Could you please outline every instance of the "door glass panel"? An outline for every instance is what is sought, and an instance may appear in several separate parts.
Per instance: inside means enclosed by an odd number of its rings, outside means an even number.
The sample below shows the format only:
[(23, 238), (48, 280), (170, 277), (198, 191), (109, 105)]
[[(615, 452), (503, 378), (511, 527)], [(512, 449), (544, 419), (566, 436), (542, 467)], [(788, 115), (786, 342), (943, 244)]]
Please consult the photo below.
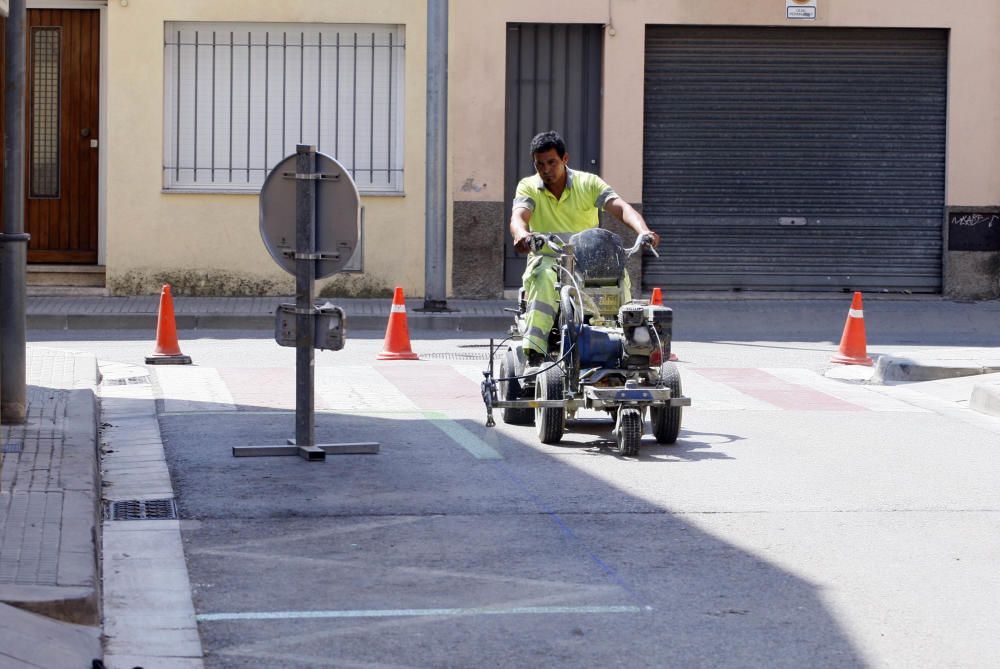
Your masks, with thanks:
[(31, 135), (29, 165), (29, 192), (31, 198), (58, 198), (60, 189), (59, 120), (60, 90), (60, 63), (61, 35), (59, 27), (41, 27), (31, 29), (31, 96), (30, 123)]

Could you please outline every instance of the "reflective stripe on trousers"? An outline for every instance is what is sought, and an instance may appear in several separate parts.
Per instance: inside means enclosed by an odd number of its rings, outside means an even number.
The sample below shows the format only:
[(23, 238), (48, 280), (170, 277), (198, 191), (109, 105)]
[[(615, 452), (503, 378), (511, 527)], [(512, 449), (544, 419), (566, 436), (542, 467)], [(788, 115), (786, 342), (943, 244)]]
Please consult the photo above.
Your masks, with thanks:
[(548, 335), (553, 326), (559, 298), (555, 288), (557, 259), (551, 256), (533, 255), (528, 258), (527, 266), (522, 278), (527, 306), (525, 318), (524, 348), (546, 353), (548, 348)]

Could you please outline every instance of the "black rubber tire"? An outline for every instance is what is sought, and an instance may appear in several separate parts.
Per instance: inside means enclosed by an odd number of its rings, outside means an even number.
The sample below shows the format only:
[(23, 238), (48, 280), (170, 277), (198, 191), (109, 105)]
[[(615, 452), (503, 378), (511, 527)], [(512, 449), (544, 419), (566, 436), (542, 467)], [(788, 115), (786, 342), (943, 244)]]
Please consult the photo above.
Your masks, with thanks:
[[(501, 408), (501, 418), (504, 423), (514, 425), (532, 425), (534, 421), (534, 410), (530, 408)], [(505, 400), (515, 400), (526, 399), (523, 395), (523, 386), (520, 379), (512, 379), (511, 381), (499, 381), (499, 396)], [(499, 367), (499, 378), (505, 378), (519, 375), (520, 370), (517, 364), (517, 358), (513, 350), (507, 348)]]
[[(671, 407), (651, 407), (650, 416), (654, 435), (658, 443), (665, 444), (674, 444), (678, 439), (682, 418), (682, 406)], [(682, 396), (682, 390), (680, 373), (675, 363), (667, 362), (661, 366), (661, 383), (670, 389), (672, 397)]]
[(638, 408), (629, 407), (621, 409), (621, 414), (619, 431), (616, 437), (619, 455), (631, 457), (638, 455), (643, 428), (642, 414)]
[[(561, 407), (541, 407), (535, 409), (535, 421), (537, 434), (541, 442), (547, 444), (555, 444), (561, 440), (565, 429), (565, 409)], [(552, 365), (536, 378), (536, 399), (564, 399), (564, 379), (561, 369), (556, 365)], [(547, 360), (545, 364), (550, 364)]]

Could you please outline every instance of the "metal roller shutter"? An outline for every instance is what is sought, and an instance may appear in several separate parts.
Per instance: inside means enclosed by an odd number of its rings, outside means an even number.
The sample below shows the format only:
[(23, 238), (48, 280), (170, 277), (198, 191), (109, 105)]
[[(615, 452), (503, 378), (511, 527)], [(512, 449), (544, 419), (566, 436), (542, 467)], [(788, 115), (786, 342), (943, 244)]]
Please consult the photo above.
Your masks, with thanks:
[(944, 210), (947, 32), (937, 30), (806, 28), (707, 28), (649, 26), (646, 41), (643, 207), (648, 223), (664, 237), (661, 259), (646, 258), (644, 284), (674, 289), (845, 290), (939, 292), (941, 287), (942, 231)]

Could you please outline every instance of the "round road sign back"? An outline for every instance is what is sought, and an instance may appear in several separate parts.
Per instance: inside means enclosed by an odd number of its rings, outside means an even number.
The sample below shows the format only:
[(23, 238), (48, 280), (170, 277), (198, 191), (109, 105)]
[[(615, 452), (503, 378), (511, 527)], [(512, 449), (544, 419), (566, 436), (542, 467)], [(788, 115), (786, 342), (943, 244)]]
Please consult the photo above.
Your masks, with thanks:
[[(355, 184), (349, 173), (339, 162), (327, 155), (316, 152), (315, 174), (323, 176), (314, 180), (316, 195), (315, 239), (314, 253), (325, 256), (316, 261), (316, 278), (320, 279), (333, 275), (347, 264), (357, 248), (360, 235), (360, 198)], [(297, 153), (284, 158), (269, 174), (262, 187), (259, 200), (260, 216), (259, 228), (264, 243), (273, 259), (290, 274), (296, 274), (296, 260), (291, 254), (296, 251), (296, 171)]]

